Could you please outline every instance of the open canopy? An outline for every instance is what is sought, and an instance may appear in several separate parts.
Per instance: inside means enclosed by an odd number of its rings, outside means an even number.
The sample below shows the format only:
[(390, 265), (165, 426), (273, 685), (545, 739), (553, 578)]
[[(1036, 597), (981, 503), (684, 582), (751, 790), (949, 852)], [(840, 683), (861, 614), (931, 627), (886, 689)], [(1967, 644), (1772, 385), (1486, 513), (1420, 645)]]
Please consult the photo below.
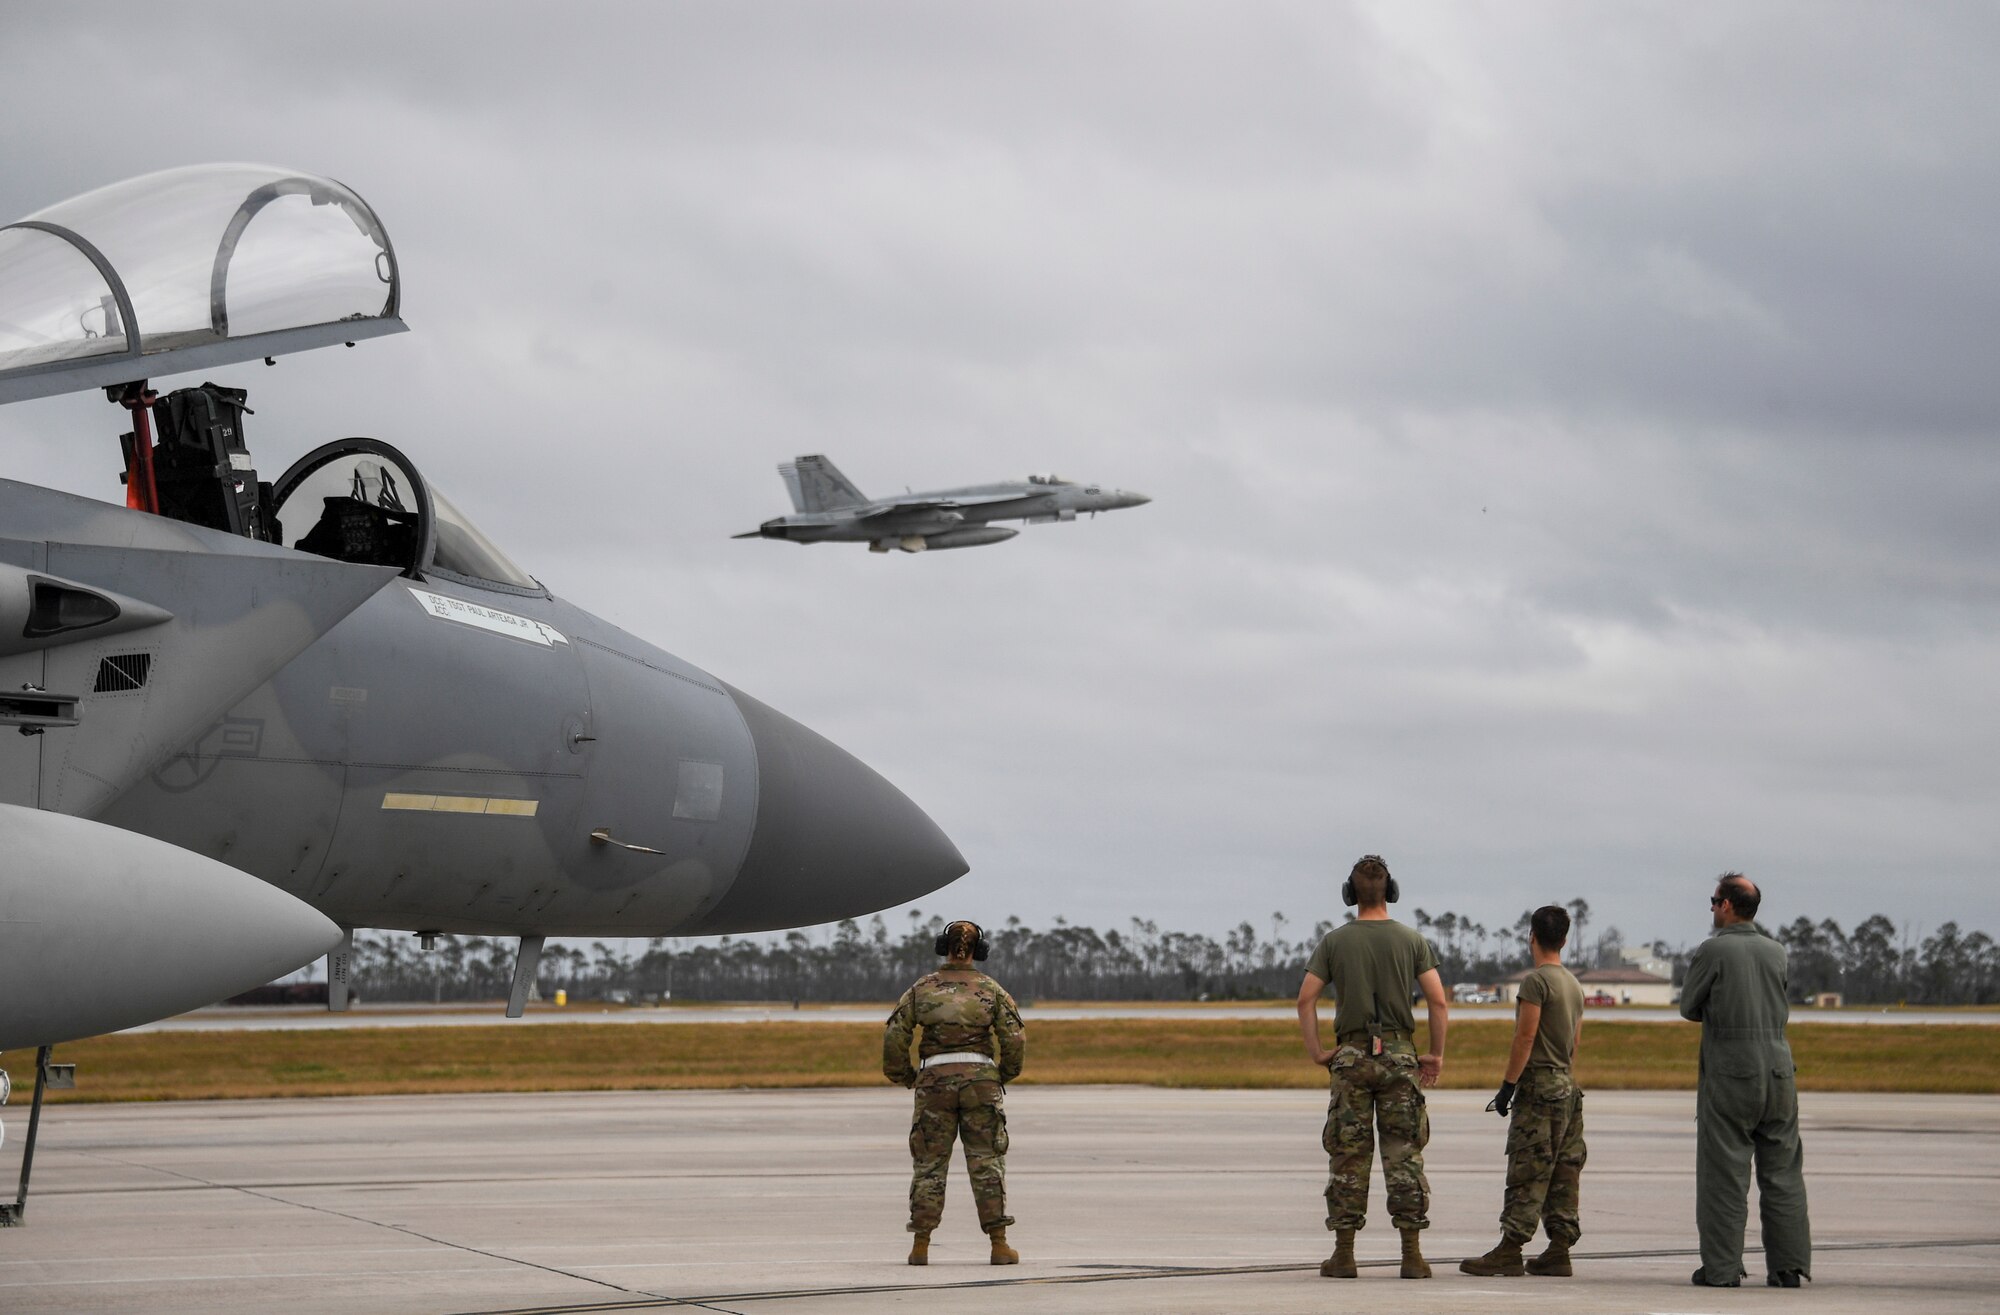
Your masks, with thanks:
[(216, 164), (176, 168), (127, 180), (67, 200), (0, 229), (0, 403), (112, 385), (399, 332), (400, 277), (389, 235), (360, 196), (334, 180), (256, 164)]

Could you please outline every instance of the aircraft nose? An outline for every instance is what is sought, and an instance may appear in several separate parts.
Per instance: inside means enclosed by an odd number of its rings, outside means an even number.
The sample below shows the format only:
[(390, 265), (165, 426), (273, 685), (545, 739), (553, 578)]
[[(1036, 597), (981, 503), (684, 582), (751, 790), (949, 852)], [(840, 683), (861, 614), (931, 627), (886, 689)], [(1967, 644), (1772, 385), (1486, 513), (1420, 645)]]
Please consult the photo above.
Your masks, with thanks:
[(1153, 501), (1150, 497), (1139, 492), (1121, 490), (1119, 495), (1120, 507), (1135, 507), (1145, 505)]
[(868, 766), (817, 733), (734, 688), (728, 688), (751, 733), (758, 765), (757, 810), (751, 840), (735, 881), (702, 922), (699, 935), (814, 924), (864, 915), (928, 894), (965, 874), (969, 865), (943, 831), (903, 793)]

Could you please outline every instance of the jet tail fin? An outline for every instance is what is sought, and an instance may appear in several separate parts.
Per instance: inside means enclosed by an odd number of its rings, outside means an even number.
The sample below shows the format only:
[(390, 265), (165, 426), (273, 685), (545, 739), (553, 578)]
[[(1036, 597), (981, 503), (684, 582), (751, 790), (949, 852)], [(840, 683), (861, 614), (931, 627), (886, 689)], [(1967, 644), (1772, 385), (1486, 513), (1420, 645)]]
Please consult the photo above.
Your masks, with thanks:
[(865, 505), (869, 500), (823, 455), (803, 455), (778, 467), (788, 489), (796, 512), (802, 513), (826, 511)]

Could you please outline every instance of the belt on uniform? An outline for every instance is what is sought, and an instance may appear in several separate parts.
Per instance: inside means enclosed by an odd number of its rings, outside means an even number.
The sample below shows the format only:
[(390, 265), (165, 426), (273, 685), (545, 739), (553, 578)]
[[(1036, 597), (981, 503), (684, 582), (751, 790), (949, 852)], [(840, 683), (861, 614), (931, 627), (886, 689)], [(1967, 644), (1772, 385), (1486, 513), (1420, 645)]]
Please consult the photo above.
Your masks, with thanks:
[(1372, 1036), (1378, 1036), (1385, 1041), (1413, 1041), (1413, 1032), (1395, 1029), (1381, 1029), (1373, 1033), (1363, 1029), (1337, 1034), (1337, 1043), (1361, 1045), (1369, 1041)]
[(923, 1059), (920, 1068), (927, 1069), (947, 1064), (967, 1063), (989, 1065), (994, 1065), (994, 1060), (986, 1054), (975, 1052), (951, 1052), (934, 1055)]

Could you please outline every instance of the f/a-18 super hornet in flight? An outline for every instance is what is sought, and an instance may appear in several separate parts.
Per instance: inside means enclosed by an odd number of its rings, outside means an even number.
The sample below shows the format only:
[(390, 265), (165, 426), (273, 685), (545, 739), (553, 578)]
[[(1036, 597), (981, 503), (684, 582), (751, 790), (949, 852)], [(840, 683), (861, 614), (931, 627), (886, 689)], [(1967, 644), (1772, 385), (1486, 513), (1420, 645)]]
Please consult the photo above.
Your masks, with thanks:
[(995, 521), (1021, 520), (1030, 523), (1074, 521), (1077, 516), (1143, 505), (1151, 500), (1143, 494), (1091, 484), (1082, 484), (1049, 475), (1031, 475), (1025, 480), (871, 499), (864, 495), (823, 455), (804, 455), (779, 467), (797, 514), (773, 519), (735, 538), (767, 538), (800, 543), (867, 542), (872, 552), (916, 552), (987, 545), (1014, 538), (1020, 531), (991, 525)]
[(0, 403), (102, 387), (127, 433), (104, 446), (123, 468), (123, 505), (0, 479), (0, 1048), (44, 1047), (206, 1004), (328, 955), (331, 1006), (348, 1003), (346, 938), (356, 926), (520, 937), (512, 1013), (520, 1012), (545, 937), (689, 935), (785, 928), (865, 914), (937, 889), (967, 870), (950, 839), (898, 789), (835, 745), (709, 673), (556, 597), (483, 535), (402, 450), (374, 437), (305, 438), (316, 417), (256, 418), (305, 452), (276, 480), (261, 479), (245, 441), (246, 393), (214, 382), (156, 392), (146, 380), (400, 332), (401, 272), (387, 233), (371, 207), (340, 182), (283, 169), (231, 164), (169, 170), (105, 187), (0, 228)]

